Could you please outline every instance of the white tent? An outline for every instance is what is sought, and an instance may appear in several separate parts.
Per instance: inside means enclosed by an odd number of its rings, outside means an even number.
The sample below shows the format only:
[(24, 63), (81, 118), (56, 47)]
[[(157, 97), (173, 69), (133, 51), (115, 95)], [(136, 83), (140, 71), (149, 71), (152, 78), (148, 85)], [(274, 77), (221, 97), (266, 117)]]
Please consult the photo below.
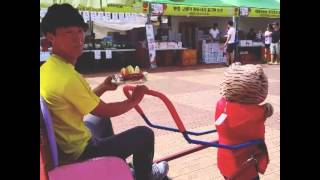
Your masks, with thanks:
[(97, 20), (93, 21), (93, 29), (95, 34), (95, 38), (100, 39), (106, 36), (108, 32), (113, 32), (118, 31), (116, 32), (123, 31), (122, 32), (134, 29), (134, 28), (145, 27), (145, 25), (147, 21), (147, 16), (143, 14), (138, 14), (135, 18), (135, 20), (134, 21), (124, 20), (115, 20), (111, 21)]

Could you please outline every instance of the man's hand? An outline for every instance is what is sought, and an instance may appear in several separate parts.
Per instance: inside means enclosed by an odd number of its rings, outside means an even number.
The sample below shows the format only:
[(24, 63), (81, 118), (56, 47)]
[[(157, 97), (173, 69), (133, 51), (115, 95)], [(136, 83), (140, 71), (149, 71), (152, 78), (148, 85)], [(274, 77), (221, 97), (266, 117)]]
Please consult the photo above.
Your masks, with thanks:
[(117, 89), (117, 85), (111, 82), (112, 81), (112, 77), (110, 76), (109, 76), (104, 80), (103, 84), (104, 84), (106, 90), (116, 90)]
[(135, 103), (136, 105), (140, 103), (140, 102), (143, 98), (145, 93), (148, 89), (145, 85), (141, 85), (141, 86), (138, 85), (133, 91), (131, 99), (131, 101)]
[(272, 105), (269, 103), (267, 103), (263, 105), (265, 109), (265, 118), (267, 118), (271, 116), (272, 116), (274, 110), (273, 109)]

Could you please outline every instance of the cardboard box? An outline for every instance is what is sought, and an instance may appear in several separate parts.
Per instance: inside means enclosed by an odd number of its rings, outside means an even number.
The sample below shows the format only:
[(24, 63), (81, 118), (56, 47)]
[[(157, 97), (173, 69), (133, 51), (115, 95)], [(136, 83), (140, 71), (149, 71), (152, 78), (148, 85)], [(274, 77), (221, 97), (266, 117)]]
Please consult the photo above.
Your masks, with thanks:
[(242, 47), (246, 47), (247, 45), (247, 40), (240, 40), (240, 46)]
[(253, 41), (251, 40), (246, 40), (246, 46), (252, 46), (253, 45)]
[(168, 42), (160, 42), (159, 48), (162, 49), (167, 49), (168, 48), (167, 43)]
[(179, 58), (180, 56), (178, 63), (178, 65), (193, 65), (197, 64), (197, 50), (195, 49), (188, 49), (180, 51), (180, 53)]
[(168, 42), (167, 44), (168, 48), (178, 48), (178, 44), (175, 42)]

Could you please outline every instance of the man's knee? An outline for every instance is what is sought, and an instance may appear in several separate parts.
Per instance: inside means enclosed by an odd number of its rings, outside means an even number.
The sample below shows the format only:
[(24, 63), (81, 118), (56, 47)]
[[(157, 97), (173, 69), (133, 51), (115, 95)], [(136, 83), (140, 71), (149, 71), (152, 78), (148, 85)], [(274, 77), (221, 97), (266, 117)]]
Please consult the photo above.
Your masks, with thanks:
[(135, 127), (135, 129), (140, 136), (145, 139), (147, 140), (145, 141), (149, 141), (153, 143), (154, 141), (154, 133), (152, 129), (148, 127), (144, 126), (137, 126), (139, 127)]
[(112, 125), (110, 118), (96, 116), (92, 115), (89, 115), (85, 117), (84, 121), (86, 125), (90, 130), (93, 135), (100, 138), (104, 137), (108, 137), (114, 135), (114, 133)]
[(85, 116), (84, 119), (85, 122), (89, 122), (94, 123), (94, 124), (99, 123), (104, 120), (105, 120), (105, 118), (97, 116), (90, 114), (89, 114)]

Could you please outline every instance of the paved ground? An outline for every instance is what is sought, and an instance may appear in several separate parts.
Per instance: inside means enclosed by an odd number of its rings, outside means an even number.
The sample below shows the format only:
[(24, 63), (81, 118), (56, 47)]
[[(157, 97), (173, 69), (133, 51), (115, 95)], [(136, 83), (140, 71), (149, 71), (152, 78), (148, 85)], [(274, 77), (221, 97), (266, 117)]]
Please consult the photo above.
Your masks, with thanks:
[[(149, 88), (163, 93), (171, 100), (187, 129), (196, 131), (214, 129), (213, 121), (213, 117), (215, 109), (215, 104), (220, 97), (219, 92), (219, 82), (221, 81), (225, 67), (218, 65), (198, 65), (190, 67), (162, 67), (149, 73), (149, 80), (145, 83)], [(267, 180), (276, 180), (280, 179), (280, 65), (263, 65), (266, 73), (269, 79), (269, 94), (266, 101), (271, 103), (275, 110), (275, 114), (266, 121), (266, 141), (269, 151), (271, 161), (265, 174), (260, 178)], [(208, 148), (169, 162), (170, 169), (169, 173), (169, 177), (174, 180), (222, 180), (223, 178), (220, 174), (216, 164), (216, 148)], [(157, 159), (195, 146), (187, 143), (180, 134), (161, 130), (154, 129), (156, 137), (155, 152), (155, 159)], [(149, 119), (158, 124), (170, 126), (174, 126), (172, 119), (166, 108), (159, 99), (147, 95), (140, 104), (145, 113)], [(132, 127), (145, 124), (141, 118), (135, 110), (131, 110), (123, 115), (113, 118), (113, 124), (116, 133), (123, 131)], [(107, 102), (120, 101), (126, 98), (122, 92), (122, 85), (118, 90), (114, 92), (105, 93), (101, 98)], [(106, 75), (113, 72), (106, 72), (87, 75), (85, 76), (91, 86), (94, 87), (103, 80)], [(207, 141), (215, 140), (217, 135), (207, 135), (200, 138)]]

